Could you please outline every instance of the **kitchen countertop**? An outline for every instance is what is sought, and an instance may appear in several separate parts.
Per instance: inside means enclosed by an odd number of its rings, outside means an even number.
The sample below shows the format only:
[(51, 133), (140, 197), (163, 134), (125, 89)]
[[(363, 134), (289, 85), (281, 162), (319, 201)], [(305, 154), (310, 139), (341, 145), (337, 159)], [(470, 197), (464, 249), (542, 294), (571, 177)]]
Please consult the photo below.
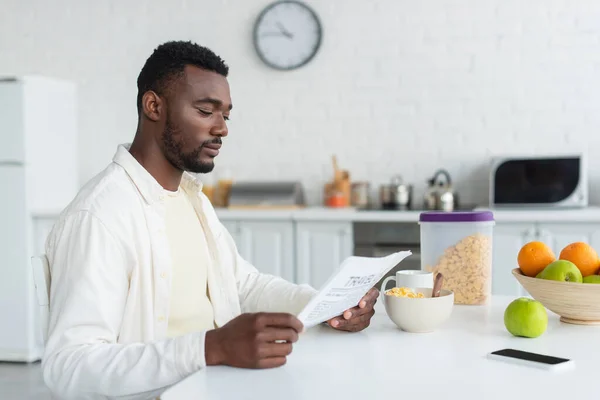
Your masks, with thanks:
[(230, 220), (234, 219), (255, 220), (272, 220), (291, 219), (299, 221), (381, 221), (416, 222), (419, 217), (420, 211), (395, 211), (373, 210), (360, 210), (353, 208), (340, 208), (340, 209), (321, 207), (307, 207), (309, 208), (294, 210), (245, 210), (216, 208), (219, 218)]
[[(231, 220), (288, 220), (321, 222), (319, 221), (378, 222), (418, 222), (421, 211), (360, 210), (353, 208), (344, 208), (338, 209), (322, 207), (308, 207), (303, 209), (291, 210), (260, 210), (216, 208), (217, 215), (224, 221)], [(576, 223), (600, 223), (600, 206), (591, 206), (586, 208), (576, 209), (493, 209), (495, 220), (502, 223), (531, 223), (535, 222)], [(32, 216), (36, 219), (56, 219), (61, 211), (35, 212)], [(487, 207), (479, 207), (475, 210), (487, 210)]]
[[(224, 220), (277, 220), (290, 219), (298, 221), (340, 221), (363, 222), (417, 222), (421, 211), (358, 210), (353, 208), (336, 209), (321, 207), (308, 207), (304, 209), (292, 210), (244, 210), (217, 208), (218, 217)], [(591, 206), (583, 209), (496, 209), (492, 210), (497, 222), (515, 223), (524, 222), (546, 222), (587, 223), (600, 222), (600, 206)], [(485, 210), (488, 208), (482, 207), (475, 210)]]
[[(399, 398), (486, 400), (497, 399), (556, 399), (561, 398), (598, 399), (598, 392), (592, 388), (598, 377), (598, 353), (593, 350), (600, 333), (600, 327), (564, 324), (560, 322), (557, 315), (549, 311), (549, 322), (547, 331), (537, 339), (518, 338), (508, 334), (503, 323), (503, 312), (513, 297), (494, 296), (490, 306), (456, 306), (449, 321), (433, 333), (413, 334), (400, 331), (387, 317), (380, 301), (376, 305), (377, 311), (369, 328), (359, 333), (339, 332), (325, 326), (316, 326), (301, 336), (285, 366), (268, 370), (249, 370), (224, 367), (211, 367), (190, 376), (163, 394), (162, 400), (209, 399), (284, 399), (289, 400), (338, 398), (342, 399)], [(487, 353), (505, 348), (511, 348), (574, 359), (575, 369), (561, 372), (553, 372), (486, 359)]]

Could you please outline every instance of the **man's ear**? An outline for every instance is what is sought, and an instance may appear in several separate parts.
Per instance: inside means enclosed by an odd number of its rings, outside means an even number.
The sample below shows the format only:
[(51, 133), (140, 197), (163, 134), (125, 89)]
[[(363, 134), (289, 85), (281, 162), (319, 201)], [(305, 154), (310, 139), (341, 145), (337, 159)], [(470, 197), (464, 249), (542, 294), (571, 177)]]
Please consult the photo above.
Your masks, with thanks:
[(161, 116), (164, 111), (164, 102), (156, 92), (150, 90), (150, 91), (145, 92), (142, 98), (142, 110), (144, 115), (150, 120), (155, 122), (159, 121)]

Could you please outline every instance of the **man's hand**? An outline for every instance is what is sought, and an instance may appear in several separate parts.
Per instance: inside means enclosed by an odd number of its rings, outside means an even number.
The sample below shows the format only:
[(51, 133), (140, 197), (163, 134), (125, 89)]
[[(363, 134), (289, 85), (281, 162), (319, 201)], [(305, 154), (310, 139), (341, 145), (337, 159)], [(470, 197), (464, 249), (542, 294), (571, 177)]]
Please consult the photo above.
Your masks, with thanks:
[(286, 358), (292, 351), (292, 344), (298, 340), (298, 336), (303, 330), (303, 325), (297, 318), (290, 314), (280, 313), (242, 314), (222, 327), (206, 332), (205, 345), (206, 361), (207, 365), (225, 365), (243, 368), (272, 368), (286, 364)]
[(371, 319), (375, 312), (374, 310), (374, 306), (377, 301), (380, 292), (376, 288), (372, 288), (361, 300), (358, 305), (358, 306), (345, 311), (342, 316), (336, 317), (328, 321), (328, 324), (335, 329), (352, 332), (357, 332), (363, 330), (369, 326)]

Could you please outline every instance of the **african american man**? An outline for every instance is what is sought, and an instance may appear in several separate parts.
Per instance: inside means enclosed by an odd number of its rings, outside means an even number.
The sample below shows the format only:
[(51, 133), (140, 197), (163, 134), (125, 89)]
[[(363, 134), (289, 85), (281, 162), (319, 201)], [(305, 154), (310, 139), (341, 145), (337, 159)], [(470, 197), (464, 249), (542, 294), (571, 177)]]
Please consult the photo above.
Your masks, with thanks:
[[(227, 64), (209, 49), (190, 42), (167, 42), (157, 47), (142, 68), (137, 81), (138, 127), (132, 142), (119, 145), (111, 163), (82, 187), (76, 197), (63, 211), (47, 239), (46, 252), (51, 270), (50, 315), (46, 348), (42, 363), (44, 380), (53, 393), (60, 399), (153, 398), (191, 374), (209, 366), (222, 365), (245, 368), (271, 368), (283, 365), (303, 329), (302, 323), (295, 317), (316, 293), (313, 288), (288, 282), (279, 277), (261, 273), (239, 255), (232, 237), (220, 222), (196, 175), (211, 172), (224, 139), (228, 134), (227, 122), (232, 111)], [(335, 330), (360, 331), (369, 325), (378, 292), (373, 288), (358, 305), (328, 322)]]

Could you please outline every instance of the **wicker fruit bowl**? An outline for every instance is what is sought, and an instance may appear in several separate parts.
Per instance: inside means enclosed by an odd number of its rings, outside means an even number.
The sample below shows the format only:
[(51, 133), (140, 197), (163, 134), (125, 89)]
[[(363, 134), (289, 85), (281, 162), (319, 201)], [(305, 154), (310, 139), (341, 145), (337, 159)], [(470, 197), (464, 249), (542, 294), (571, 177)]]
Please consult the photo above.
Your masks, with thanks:
[(523, 275), (519, 268), (514, 268), (512, 273), (527, 292), (536, 300), (542, 303), (546, 308), (560, 316), (561, 321), (567, 323), (585, 325), (600, 325), (600, 284), (590, 284), (556, 281), (536, 278)]

